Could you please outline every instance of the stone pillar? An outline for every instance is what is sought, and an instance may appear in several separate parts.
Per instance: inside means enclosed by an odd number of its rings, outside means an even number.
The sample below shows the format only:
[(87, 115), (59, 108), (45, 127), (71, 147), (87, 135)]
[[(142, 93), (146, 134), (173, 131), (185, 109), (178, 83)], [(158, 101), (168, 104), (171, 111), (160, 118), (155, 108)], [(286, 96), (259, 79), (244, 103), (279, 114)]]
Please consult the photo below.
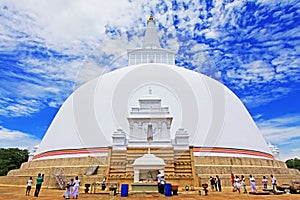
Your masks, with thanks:
[(157, 128), (158, 130), (157, 131), (158, 139), (162, 138), (162, 123), (163, 122), (159, 121), (156, 123), (158, 124)]
[(143, 133), (142, 129), (143, 127), (143, 123), (142, 122), (138, 122), (138, 136), (141, 137), (142, 137)]
[(134, 183), (135, 183), (139, 182), (139, 178), (140, 170), (136, 169), (134, 169)]
[(130, 134), (133, 134), (133, 129), (134, 123), (131, 121), (129, 122)]

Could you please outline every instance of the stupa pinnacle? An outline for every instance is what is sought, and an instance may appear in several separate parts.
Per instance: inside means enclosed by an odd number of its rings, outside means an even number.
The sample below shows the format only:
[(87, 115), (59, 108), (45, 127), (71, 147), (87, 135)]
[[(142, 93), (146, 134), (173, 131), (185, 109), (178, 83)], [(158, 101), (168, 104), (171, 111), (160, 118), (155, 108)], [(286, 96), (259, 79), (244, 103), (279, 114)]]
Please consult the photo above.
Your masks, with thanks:
[(161, 47), (158, 36), (157, 29), (155, 21), (152, 16), (151, 14), (148, 21), (147, 19), (147, 25), (145, 35), (142, 44), (142, 48), (130, 49), (128, 49), (128, 65), (133, 65), (147, 63), (160, 63), (164, 64), (175, 65), (175, 52), (171, 50), (161, 48)]

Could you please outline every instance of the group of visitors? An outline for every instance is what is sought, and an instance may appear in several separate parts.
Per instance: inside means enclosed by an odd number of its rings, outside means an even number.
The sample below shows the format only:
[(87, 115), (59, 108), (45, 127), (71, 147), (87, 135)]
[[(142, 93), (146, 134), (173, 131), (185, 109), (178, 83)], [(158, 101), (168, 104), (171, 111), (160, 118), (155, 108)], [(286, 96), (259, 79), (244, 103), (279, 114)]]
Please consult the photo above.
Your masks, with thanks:
[[(241, 193), (240, 188), (243, 187), (244, 191), (244, 193), (248, 193), (247, 192), (245, 181), (245, 177), (242, 175), (240, 179), (238, 175), (234, 176), (232, 173), (231, 177), (233, 188), (233, 192), (239, 191), (237, 192)], [(254, 177), (250, 173), (249, 178), (249, 180), (251, 192), (257, 192), (256, 181)], [(272, 187), (273, 191), (276, 191), (276, 187), (277, 183), (276, 179), (271, 173), (270, 178), (271, 176)], [(262, 179), (262, 183), (263, 189), (267, 189), (268, 185), (268, 181), (265, 175), (264, 177), (263, 175)]]
[(211, 185), (211, 189), (212, 191), (216, 190), (214, 191), (220, 191), (221, 193), (222, 189), (221, 184), (221, 180), (219, 176), (217, 174), (215, 178), (214, 178), (211, 176), (209, 180)]
[[(38, 197), (42, 184), (44, 181), (44, 174), (39, 173), (36, 179), (36, 186), (34, 194), (35, 197)], [(28, 196), (30, 195), (30, 192), (32, 187), (33, 181), (32, 177), (31, 176), (27, 182), (26, 192), (25, 195)]]
[(247, 193), (246, 185), (245, 182), (245, 178), (243, 174), (240, 179), (239, 175), (238, 177), (237, 175), (235, 176), (232, 174), (231, 173), (231, 177), (233, 188), (234, 186), (233, 190), (234, 192), (237, 191), (240, 193), (240, 191), (241, 193), (240, 188), (243, 187), (244, 191), (242, 192)]
[[(63, 195), (63, 196), (65, 199), (69, 199), (72, 197), (77, 199), (79, 195), (79, 191), (80, 181), (77, 175), (75, 178), (75, 182), (73, 178), (69, 181), (68, 181), (66, 186), (66, 190)], [(42, 186), (42, 184), (44, 181), (44, 174), (39, 173), (36, 179), (36, 186), (34, 194), (35, 197), (38, 197)], [(31, 188), (33, 184), (33, 180), (31, 176), (27, 182), (26, 192), (25, 195), (28, 196), (30, 195)]]
[[(233, 188), (233, 192), (237, 192), (241, 193), (241, 186), (243, 189), (243, 193), (247, 193), (246, 182), (245, 184), (245, 179), (244, 175), (241, 175), (241, 177), (232, 173), (231, 176), (231, 181)], [(214, 179), (211, 175), (209, 180), (211, 185), (211, 190), (214, 191), (222, 191), (221, 186), (221, 181), (219, 176), (217, 175)], [(250, 188), (252, 192), (257, 192), (256, 183), (255, 177), (250, 174), (249, 177)], [(270, 178), (271, 176), (272, 190), (275, 191), (276, 191), (276, 187), (277, 183), (275, 176), (274, 177), (271, 173)], [(265, 175), (262, 178), (262, 183), (263, 189), (267, 189), (268, 185), (268, 181)]]
[[(77, 199), (79, 195), (80, 180), (79, 179), (77, 175), (75, 178), (75, 181), (72, 177), (71, 180), (67, 182), (66, 189), (66, 190), (63, 195), (64, 199), (69, 199), (72, 197)], [(238, 175), (234, 175), (232, 172), (231, 176), (231, 180), (233, 188), (233, 192), (239, 191), (237, 192), (241, 193), (241, 187), (243, 187), (244, 193), (248, 193), (247, 192), (244, 175), (241, 175), (241, 179)], [(217, 174), (215, 178), (214, 179), (211, 175), (209, 180), (211, 185), (211, 190), (214, 191), (222, 191), (221, 183), (221, 179)], [(36, 186), (34, 194), (35, 197), (38, 197), (42, 184), (44, 181), (44, 174), (39, 173), (36, 179)], [(158, 189), (159, 193), (164, 193), (164, 189), (165, 181), (164, 176), (159, 172), (158, 171), (157, 179), (158, 185)], [(257, 192), (256, 183), (255, 177), (250, 174), (249, 176), (249, 180), (250, 186), (252, 192)], [(27, 182), (26, 193), (25, 195), (29, 197), (31, 189), (33, 182), (32, 177), (31, 176)], [(271, 176), (271, 182), (273, 191), (276, 191), (277, 180), (276, 179), (271, 173), (270, 178)], [(262, 176), (262, 183), (263, 189), (268, 189), (268, 180), (266, 176)], [(102, 182), (102, 191), (103, 189), (103, 184), (105, 187), (106, 178), (104, 178)]]
[(64, 198), (66, 199), (70, 199), (72, 196), (73, 200), (75, 198), (77, 199), (79, 195), (80, 180), (79, 179), (77, 175), (75, 178), (75, 181), (72, 177), (71, 180), (67, 183), (66, 188), (66, 190), (63, 195)]

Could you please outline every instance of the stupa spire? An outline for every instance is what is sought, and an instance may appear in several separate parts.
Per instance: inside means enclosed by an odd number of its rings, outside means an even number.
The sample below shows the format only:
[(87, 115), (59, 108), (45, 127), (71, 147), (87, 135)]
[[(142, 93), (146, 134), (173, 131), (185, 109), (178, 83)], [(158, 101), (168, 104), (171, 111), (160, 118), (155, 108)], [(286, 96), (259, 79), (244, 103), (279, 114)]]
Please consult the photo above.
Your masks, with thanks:
[(159, 40), (156, 28), (155, 22), (152, 15), (150, 15), (149, 20), (147, 22), (147, 26), (145, 36), (143, 42), (142, 48), (151, 48), (149, 49), (157, 48), (161, 48), (159, 41)]
[(147, 21), (147, 25), (145, 34), (144, 38), (142, 42), (142, 47), (140, 48), (132, 49), (128, 49), (128, 66), (133, 65), (147, 63), (160, 63), (164, 64), (175, 65), (175, 51), (161, 48), (158, 36), (157, 27), (152, 15), (151, 14)]

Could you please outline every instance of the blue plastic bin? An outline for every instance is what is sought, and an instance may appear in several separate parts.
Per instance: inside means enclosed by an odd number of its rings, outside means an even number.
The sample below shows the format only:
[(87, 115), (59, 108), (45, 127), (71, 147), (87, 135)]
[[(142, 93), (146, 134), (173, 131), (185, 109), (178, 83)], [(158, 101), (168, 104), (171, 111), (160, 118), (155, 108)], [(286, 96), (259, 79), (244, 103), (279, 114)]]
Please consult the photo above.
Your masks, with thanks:
[(121, 197), (128, 197), (128, 186), (129, 188), (128, 184), (122, 184), (121, 187)]
[(164, 190), (165, 194), (165, 196), (172, 196), (172, 185), (170, 184), (165, 184)]

